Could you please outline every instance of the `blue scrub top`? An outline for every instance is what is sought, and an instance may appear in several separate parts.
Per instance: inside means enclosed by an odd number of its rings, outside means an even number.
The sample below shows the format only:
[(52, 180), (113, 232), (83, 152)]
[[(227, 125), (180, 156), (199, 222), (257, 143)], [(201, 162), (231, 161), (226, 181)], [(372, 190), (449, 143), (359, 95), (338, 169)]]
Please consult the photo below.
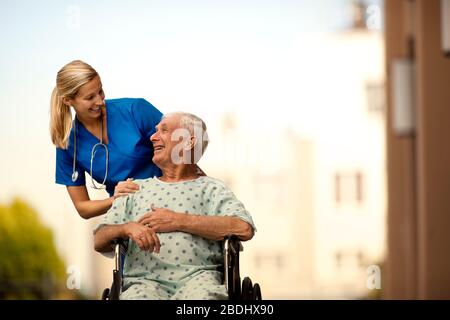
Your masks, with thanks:
[[(112, 196), (117, 183), (128, 178), (141, 179), (157, 176), (161, 176), (161, 170), (152, 162), (153, 152), (153, 147), (149, 137), (155, 132), (155, 128), (161, 119), (162, 113), (144, 99), (123, 98), (106, 100), (107, 133), (108, 139), (108, 155), (109, 161), (107, 178), (105, 183), (107, 192)], [(81, 186), (86, 185), (85, 172), (90, 173), (91, 148), (100, 141), (84, 127), (80, 121), (76, 120), (77, 141), (76, 168), (78, 172), (78, 178), (74, 183), (72, 180), (74, 148), (74, 127), (70, 135), (68, 149), (56, 148), (56, 183), (68, 186)], [(104, 147), (98, 147), (93, 162), (93, 178), (100, 183), (104, 180), (106, 166), (105, 161), (105, 151)], [(92, 185), (89, 180), (88, 186)]]

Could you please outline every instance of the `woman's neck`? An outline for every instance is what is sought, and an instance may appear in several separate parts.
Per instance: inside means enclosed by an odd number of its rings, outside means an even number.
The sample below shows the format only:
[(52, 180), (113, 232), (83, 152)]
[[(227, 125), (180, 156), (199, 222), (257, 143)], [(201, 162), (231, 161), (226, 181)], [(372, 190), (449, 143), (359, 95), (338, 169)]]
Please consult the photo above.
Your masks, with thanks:
[(163, 175), (158, 179), (165, 182), (178, 182), (187, 180), (191, 180), (195, 179), (199, 177), (195, 164), (187, 164), (178, 165), (170, 164), (165, 167), (161, 168), (162, 169)]
[(84, 119), (77, 116), (77, 118), (83, 125), (88, 131), (100, 140), (104, 140), (102, 141), (107, 144), (108, 142), (107, 132), (106, 125), (106, 114), (107, 113), (103, 114), (98, 118), (92, 119)]
[(77, 114), (77, 118), (79, 122), (80, 121), (86, 129), (96, 129), (98, 130), (101, 126), (102, 125), (101, 121), (103, 116), (101, 116), (97, 118), (85, 118), (79, 117)]

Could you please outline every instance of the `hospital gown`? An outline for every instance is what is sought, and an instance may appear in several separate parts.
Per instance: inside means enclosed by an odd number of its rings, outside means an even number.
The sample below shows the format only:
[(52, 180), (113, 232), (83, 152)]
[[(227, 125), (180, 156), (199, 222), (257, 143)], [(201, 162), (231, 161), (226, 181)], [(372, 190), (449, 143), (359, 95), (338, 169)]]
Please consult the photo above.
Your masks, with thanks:
[[(216, 270), (223, 264), (223, 249), (220, 241), (214, 241), (184, 232), (170, 232), (168, 233), (157, 233), (161, 243), (160, 254), (143, 251), (131, 240), (125, 257), (124, 270), (124, 284), (121, 299), (182, 299), (197, 300), (228, 299), (225, 287), (222, 283), (222, 273)], [(176, 212), (208, 216), (235, 216), (249, 223), (256, 230), (252, 218), (243, 205), (227, 187), (219, 180), (209, 177), (200, 177), (194, 180), (172, 183), (164, 182), (155, 177), (147, 179), (134, 181), (141, 187), (139, 191), (124, 197), (117, 198), (99, 226), (94, 231), (106, 224), (121, 224), (131, 221), (136, 221), (143, 215), (149, 211), (152, 205), (157, 208), (166, 208)]]

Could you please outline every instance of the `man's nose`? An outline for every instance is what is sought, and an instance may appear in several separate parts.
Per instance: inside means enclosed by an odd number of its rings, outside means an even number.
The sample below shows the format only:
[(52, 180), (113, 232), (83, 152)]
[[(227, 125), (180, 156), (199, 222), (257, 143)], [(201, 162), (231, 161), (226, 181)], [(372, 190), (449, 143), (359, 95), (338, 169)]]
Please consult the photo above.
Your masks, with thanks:
[(157, 141), (158, 137), (157, 139), (157, 132), (156, 132), (150, 136), (150, 141), (152, 142)]

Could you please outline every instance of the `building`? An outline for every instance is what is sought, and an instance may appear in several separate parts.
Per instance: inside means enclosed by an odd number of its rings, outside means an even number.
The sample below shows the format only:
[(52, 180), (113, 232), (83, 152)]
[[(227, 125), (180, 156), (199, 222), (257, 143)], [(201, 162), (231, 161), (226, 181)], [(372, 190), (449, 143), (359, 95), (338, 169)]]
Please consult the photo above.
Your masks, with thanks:
[[(385, 67), (388, 71), (387, 80), (387, 124), (386, 128), (388, 183), (389, 200), (388, 205), (388, 251), (386, 299), (450, 299), (450, 247), (450, 196), (450, 144), (446, 141), (450, 133), (450, 91), (448, 87), (450, 80), (450, 59), (443, 44), (443, 34), (449, 29), (444, 29), (443, 20), (450, 21), (450, 11), (443, 6), (449, 1), (429, 0), (394, 0), (385, 2), (386, 30), (386, 60)], [(394, 69), (400, 63), (406, 63), (413, 72), (401, 71), (394, 80)], [(401, 90), (402, 85), (411, 90)]]

